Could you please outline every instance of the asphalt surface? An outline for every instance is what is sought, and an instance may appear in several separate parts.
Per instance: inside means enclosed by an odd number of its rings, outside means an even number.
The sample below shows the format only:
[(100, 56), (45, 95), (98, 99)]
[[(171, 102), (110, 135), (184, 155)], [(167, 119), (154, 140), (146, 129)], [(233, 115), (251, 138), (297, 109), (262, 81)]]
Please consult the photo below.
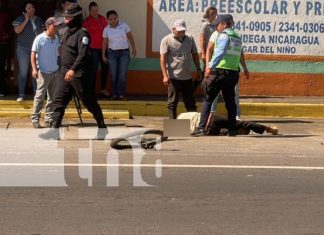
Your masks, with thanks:
[(150, 128), (162, 128), (162, 118), (154, 117), (135, 117), (135, 120), (110, 122), (110, 132), (107, 141), (97, 141), (89, 140), (95, 133), (95, 128), (90, 124), (83, 128), (75, 125), (73, 120), (68, 122), (69, 128), (64, 128), (64, 141), (45, 141), (38, 138), (38, 134), (47, 130), (32, 130), (28, 119), (0, 119), (0, 131), (0, 234), (250, 234), (292, 234), (313, 235), (324, 234), (324, 119), (253, 119), (263, 124), (278, 126), (280, 135), (276, 136), (255, 134), (235, 137), (174, 137), (163, 143), (157, 149), (149, 150), (138, 149), (115, 151), (109, 147), (110, 139), (143, 126)]

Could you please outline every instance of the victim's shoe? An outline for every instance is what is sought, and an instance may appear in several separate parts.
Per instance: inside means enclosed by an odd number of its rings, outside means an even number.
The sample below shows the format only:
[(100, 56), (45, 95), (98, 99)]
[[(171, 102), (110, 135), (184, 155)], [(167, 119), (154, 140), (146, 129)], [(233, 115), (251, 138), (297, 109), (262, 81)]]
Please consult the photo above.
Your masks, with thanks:
[(266, 131), (267, 133), (271, 133), (273, 135), (278, 135), (279, 132), (277, 127), (276, 126), (272, 126), (270, 127), (266, 127)]

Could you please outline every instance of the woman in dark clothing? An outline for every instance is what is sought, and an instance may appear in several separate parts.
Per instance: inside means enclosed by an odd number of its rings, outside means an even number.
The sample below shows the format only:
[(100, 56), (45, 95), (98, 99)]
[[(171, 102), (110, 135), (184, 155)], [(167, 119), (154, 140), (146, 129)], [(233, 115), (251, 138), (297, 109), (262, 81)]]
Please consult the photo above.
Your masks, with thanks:
[[(38, 34), (42, 33), (44, 29), (44, 25), (42, 19), (35, 15), (35, 9), (34, 5), (30, 0), (24, 3), (22, 10), (22, 15), (15, 19), (12, 24), (14, 28), (15, 33), (18, 34), (17, 43), (17, 56), (19, 67), (18, 81), (19, 93), (17, 100), (19, 102), (24, 100), (26, 82), (27, 80), (31, 63), (30, 59), (31, 57), (31, 50), (32, 44), (35, 38)], [(35, 93), (36, 87), (36, 83), (34, 78), (32, 82), (34, 91)]]
[(6, 96), (5, 95), (6, 91), (5, 86), (5, 68), (6, 66), (9, 53), (9, 49), (10, 27), (10, 18), (8, 10), (4, 7), (3, 1), (0, 1), (0, 97)]

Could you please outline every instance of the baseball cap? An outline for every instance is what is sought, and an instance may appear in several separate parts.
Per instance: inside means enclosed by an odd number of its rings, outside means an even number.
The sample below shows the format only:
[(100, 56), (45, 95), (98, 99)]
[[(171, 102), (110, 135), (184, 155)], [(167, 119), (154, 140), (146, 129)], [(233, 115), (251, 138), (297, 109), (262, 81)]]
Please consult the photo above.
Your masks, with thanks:
[(177, 30), (175, 31), (186, 31), (186, 24), (184, 20), (182, 19), (177, 19), (174, 23), (172, 28), (175, 29)]
[(224, 14), (220, 15), (217, 15), (217, 17), (215, 21), (215, 26), (217, 27), (219, 24), (224, 22), (227, 23), (231, 24), (233, 22), (233, 18), (232, 15), (228, 14)]
[(72, 17), (82, 14), (82, 9), (77, 3), (73, 3), (69, 5), (65, 11), (63, 15), (65, 17)]
[(60, 25), (62, 22), (57, 21), (56, 18), (52, 17), (50, 17), (46, 20), (45, 24), (47, 28), (48, 26), (54, 24), (56, 26)]

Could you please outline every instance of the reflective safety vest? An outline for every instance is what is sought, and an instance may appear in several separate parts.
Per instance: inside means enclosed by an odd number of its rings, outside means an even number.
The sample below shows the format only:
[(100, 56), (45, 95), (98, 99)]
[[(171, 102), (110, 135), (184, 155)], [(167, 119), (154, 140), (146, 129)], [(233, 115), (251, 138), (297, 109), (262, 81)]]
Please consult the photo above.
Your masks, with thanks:
[(238, 71), (239, 70), (240, 56), (241, 58), (242, 42), (241, 37), (232, 29), (230, 28), (226, 28), (219, 36), (224, 33), (228, 35), (230, 40), (230, 42), (226, 50), (223, 58), (218, 65), (217, 68), (232, 70)]

